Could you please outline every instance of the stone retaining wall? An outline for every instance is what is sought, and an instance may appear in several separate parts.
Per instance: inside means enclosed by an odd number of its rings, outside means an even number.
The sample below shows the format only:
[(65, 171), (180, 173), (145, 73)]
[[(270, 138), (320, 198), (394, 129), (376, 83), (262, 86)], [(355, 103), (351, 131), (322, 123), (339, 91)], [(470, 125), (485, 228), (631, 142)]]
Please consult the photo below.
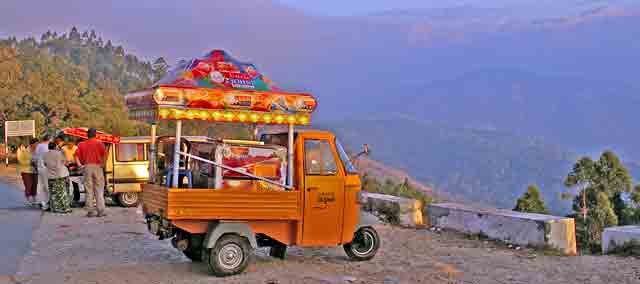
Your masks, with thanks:
[(602, 238), (602, 250), (605, 254), (612, 250), (617, 246), (621, 246), (629, 242), (634, 241), (640, 242), (640, 226), (623, 226), (619, 227), (614, 227), (606, 228), (603, 233)]
[(363, 206), (363, 210), (374, 213), (379, 212), (393, 212), (399, 221), (399, 225), (403, 226), (412, 227), (419, 226), (424, 224), (423, 220), (422, 207), (423, 207), (420, 201), (412, 199), (374, 193), (363, 193), (367, 199), (367, 203)]
[(451, 203), (430, 204), (426, 209), (431, 225), (471, 234), (482, 234), (492, 239), (508, 241), (515, 244), (530, 246), (548, 246), (559, 250), (568, 255), (576, 255), (575, 221), (571, 218), (559, 217), (547, 215), (517, 212), (508, 210), (479, 208)]

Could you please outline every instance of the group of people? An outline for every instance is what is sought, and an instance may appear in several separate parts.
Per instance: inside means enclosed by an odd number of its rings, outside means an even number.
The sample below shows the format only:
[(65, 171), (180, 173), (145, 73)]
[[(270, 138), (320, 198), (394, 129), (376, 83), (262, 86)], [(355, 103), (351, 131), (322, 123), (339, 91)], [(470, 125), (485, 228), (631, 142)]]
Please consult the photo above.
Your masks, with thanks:
[(65, 142), (64, 136), (58, 136), (52, 141), (50, 135), (44, 135), (41, 140), (31, 139), (29, 147), (22, 145), (18, 150), (18, 170), (24, 183), (27, 206), (32, 207), (39, 207), (44, 211), (66, 214), (72, 212), (71, 208), (79, 206), (80, 194), (78, 185), (74, 183), (72, 188), (70, 184), (70, 171), (81, 171), (85, 190), (85, 207), (88, 211), (87, 217), (106, 217), (104, 195), (104, 187), (105, 187), (103, 166), (106, 158), (106, 149), (103, 143), (96, 139), (96, 129), (88, 129), (88, 140), (81, 142), (76, 146), (73, 141)]

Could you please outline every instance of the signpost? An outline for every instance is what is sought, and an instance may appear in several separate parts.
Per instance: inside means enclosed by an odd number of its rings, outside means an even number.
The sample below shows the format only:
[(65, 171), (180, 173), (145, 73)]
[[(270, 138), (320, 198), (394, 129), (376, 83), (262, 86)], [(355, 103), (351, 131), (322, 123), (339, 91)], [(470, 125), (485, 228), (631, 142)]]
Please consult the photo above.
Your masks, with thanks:
[(5, 159), (6, 166), (9, 164), (9, 154), (8, 139), (9, 137), (28, 136), (32, 136), (35, 138), (36, 133), (35, 130), (35, 120), (24, 120), (22, 121), (5, 121), (5, 128), (4, 126), (5, 131), (4, 136), (6, 161)]

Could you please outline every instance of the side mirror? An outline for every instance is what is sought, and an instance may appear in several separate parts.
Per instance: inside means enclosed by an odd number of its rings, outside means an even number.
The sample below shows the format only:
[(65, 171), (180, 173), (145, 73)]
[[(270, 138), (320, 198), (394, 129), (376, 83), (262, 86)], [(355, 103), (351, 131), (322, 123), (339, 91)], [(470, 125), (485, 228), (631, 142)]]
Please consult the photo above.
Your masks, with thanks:
[(368, 156), (370, 152), (368, 145), (369, 144), (363, 144), (363, 150), (359, 153), (350, 159), (352, 163), (358, 158), (363, 155)]

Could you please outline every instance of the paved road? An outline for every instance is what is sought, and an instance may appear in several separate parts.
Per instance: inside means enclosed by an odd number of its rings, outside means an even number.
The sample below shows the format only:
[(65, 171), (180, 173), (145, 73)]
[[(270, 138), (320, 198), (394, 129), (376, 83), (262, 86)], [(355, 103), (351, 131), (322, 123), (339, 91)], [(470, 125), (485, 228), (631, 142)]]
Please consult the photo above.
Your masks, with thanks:
[(22, 258), (28, 251), (31, 245), (32, 235), (34, 231), (40, 223), (41, 217), (41, 211), (36, 209), (26, 209), (24, 206), (24, 198), (22, 192), (12, 188), (7, 184), (0, 181), (0, 252), (0, 275), (13, 275), (17, 272), (19, 264)]

